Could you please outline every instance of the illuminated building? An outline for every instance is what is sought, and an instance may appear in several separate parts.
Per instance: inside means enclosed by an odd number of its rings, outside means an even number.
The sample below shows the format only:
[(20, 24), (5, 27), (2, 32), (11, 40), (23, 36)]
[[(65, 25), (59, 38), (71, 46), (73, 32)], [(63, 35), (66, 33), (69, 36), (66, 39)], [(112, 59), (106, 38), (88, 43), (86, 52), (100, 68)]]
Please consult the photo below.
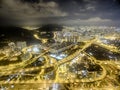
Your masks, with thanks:
[[(30, 45), (27, 45), (25, 41), (18, 41), (15, 46), (15, 42), (12, 42), (7, 45), (9, 46), (3, 47), (6, 49), (1, 49), (0, 61), (0, 74), (1, 74), (0, 79), (0, 83), (2, 83), (0, 89), (8, 89), (12, 90), (21, 89), (19, 90), (25, 89), (29, 90), (31, 89), (35, 90), (40, 89), (45, 90), (49, 89), (54, 90), (91, 90), (109, 90), (107, 89), (119, 90), (120, 86), (120, 63), (119, 59), (120, 59), (119, 47), (118, 47), (120, 42), (119, 37), (113, 35), (113, 36), (109, 37), (105, 35), (100, 37), (99, 34), (98, 37), (90, 38), (88, 37), (84, 39), (89, 33), (88, 34), (84, 33), (83, 37), (81, 33), (82, 32), (76, 34), (77, 31), (72, 31), (68, 32), (64, 31), (56, 32), (55, 30), (54, 35), (56, 35), (49, 38), (56, 40), (55, 41), (54, 43), (46, 42), (34, 43)], [(49, 35), (53, 35), (53, 33), (54, 32), (42, 32), (44, 31), (37, 33), (33, 33), (33, 35), (37, 39), (41, 41), (42, 40), (48, 40)], [(16, 50), (16, 48), (19, 48), (19, 51)], [(93, 32), (96, 34), (99, 32)], [(37, 34), (38, 38), (36, 36)]]

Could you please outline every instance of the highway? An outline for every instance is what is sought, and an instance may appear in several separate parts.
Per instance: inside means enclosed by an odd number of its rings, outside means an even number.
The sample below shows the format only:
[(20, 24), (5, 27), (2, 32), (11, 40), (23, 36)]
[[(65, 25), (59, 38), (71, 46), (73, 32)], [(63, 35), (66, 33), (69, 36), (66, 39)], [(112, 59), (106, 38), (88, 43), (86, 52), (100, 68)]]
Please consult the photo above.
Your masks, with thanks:
[[(59, 49), (61, 50), (65, 50), (71, 48), (71, 46), (75, 47), (77, 50), (73, 53), (66, 57), (58, 61), (54, 58), (50, 57), (51, 56), (47, 53), (53, 48), (51, 47), (55, 47), (55, 45), (48, 47), (43, 49), (40, 54), (38, 54), (34, 57), (33, 58), (33, 53), (31, 51), (29, 60), (25, 60), (19, 63), (14, 64), (10, 64), (6, 66), (0, 66), (0, 79), (3, 76), (11, 75), (16, 74), (19, 76), (17, 77), (16, 77), (8, 81), (9, 80), (0, 80), (0, 84), (19, 84), (30, 83), (28, 84), (37, 83), (81, 83), (81, 86), (83, 82), (85, 84), (93, 82), (94, 83), (98, 83), (95, 85), (101, 85), (100, 82), (100, 81), (104, 83), (109, 81), (106, 81), (112, 78), (117, 82), (116, 78), (114, 78), (117, 74), (118, 76), (118, 71), (120, 71), (119, 63), (115, 62), (116, 61), (104, 60), (97, 60), (96, 58), (85, 52), (85, 50), (93, 44), (100, 45), (100, 46), (109, 50), (113, 52), (118, 52), (118, 50), (113, 48), (107, 47), (107, 46), (97, 42), (98, 40), (98, 38), (96, 38), (92, 40), (91, 41), (87, 41), (83, 47), (80, 46), (76, 44), (72, 44), (72, 45), (65, 47), (67, 48)], [(90, 60), (97, 65), (99, 65), (101, 69), (100, 74), (98, 74), (98, 71), (94, 72), (90, 75), (94, 75), (94, 73), (99, 76), (89, 77), (79, 79), (75, 77), (76, 78), (72, 78), (65, 76), (67, 77), (63, 78), (59, 77), (58, 68), (62, 65), (67, 64), (65, 63), (70, 63), (73, 59), (79, 56), (79, 59), (82, 60), (82, 58), (78, 55), (83, 54)], [(43, 66), (31, 67), (26, 68), (26, 66), (30, 65), (31, 64), (40, 58), (40, 57), (44, 57), (46, 62)], [(52, 71), (55, 72), (55, 77), (54, 79), (50, 79), (48, 80), (40, 77), (43, 77), (51, 72), (51, 71), (48, 71), (49, 72), (45, 73), (46, 68), (51, 68), (49, 67), (53, 67), (53, 69)], [(20, 80), (20, 79), (22, 76), (22, 72), (32, 72), (36, 71), (37, 70), (40, 72), (36, 74), (23, 74), (26, 75), (31, 76), (33, 77), (29, 80)], [(27, 51), (27, 49), (34, 47), (32, 46), (25, 48), (22, 51), (24, 55)], [(7, 57), (4, 56), (3, 58), (2, 56), (0, 60)], [(88, 72), (91, 73), (93, 72)], [(16, 80), (14, 79), (17, 78)], [(52, 64), (51, 62), (52, 60)], [(70, 74), (69, 72), (68, 74)]]

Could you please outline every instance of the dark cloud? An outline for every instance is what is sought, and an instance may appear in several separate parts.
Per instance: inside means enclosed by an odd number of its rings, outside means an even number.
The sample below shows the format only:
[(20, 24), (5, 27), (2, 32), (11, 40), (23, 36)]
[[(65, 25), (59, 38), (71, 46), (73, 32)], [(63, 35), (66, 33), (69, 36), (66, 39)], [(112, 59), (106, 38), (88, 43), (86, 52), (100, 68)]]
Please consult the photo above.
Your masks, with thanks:
[(41, 1), (39, 0), (20, 0), (21, 2), (26, 3), (39, 3)]
[(8, 24), (12, 23), (21, 24), (31, 24), (29, 25), (35, 24), (40, 25), (38, 24), (47, 23), (61, 23), (65, 24), (68, 23), (75, 24), (90, 23), (96, 23), (100, 24), (104, 22), (106, 25), (109, 24), (117, 23), (118, 25), (120, 22), (119, 14), (120, 12), (120, 1), (118, 0), (1, 0), (0, 5), (0, 18), (4, 23), (8, 23)]
[(120, 5), (120, 0), (114, 0), (116, 3)]
[(50, 1), (50, 2), (34, 3), (27, 3), (20, 1), (22, 0), (15, 1), (17, 0), (4, 0), (3, 3), (3, 7), (0, 12), (1, 16), (3, 16), (7, 18), (9, 18), (14, 20), (18, 20), (22, 21), (20, 20), (25, 20), (25, 19), (29, 21), (32, 20), (40, 19), (41, 18), (56, 17), (62, 17), (67, 15), (67, 13), (66, 12), (62, 12), (59, 8), (59, 6), (56, 2)]

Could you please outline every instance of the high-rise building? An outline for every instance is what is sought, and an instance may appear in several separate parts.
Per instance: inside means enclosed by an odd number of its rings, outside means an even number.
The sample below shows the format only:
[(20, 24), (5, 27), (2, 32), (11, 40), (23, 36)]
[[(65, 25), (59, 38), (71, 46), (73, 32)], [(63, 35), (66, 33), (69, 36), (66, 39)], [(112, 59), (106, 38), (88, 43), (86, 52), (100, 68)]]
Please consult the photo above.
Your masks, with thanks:
[(23, 41), (20, 42), (20, 41), (16, 43), (17, 48), (22, 49), (26, 47), (27, 45), (25, 41), (21, 42)]

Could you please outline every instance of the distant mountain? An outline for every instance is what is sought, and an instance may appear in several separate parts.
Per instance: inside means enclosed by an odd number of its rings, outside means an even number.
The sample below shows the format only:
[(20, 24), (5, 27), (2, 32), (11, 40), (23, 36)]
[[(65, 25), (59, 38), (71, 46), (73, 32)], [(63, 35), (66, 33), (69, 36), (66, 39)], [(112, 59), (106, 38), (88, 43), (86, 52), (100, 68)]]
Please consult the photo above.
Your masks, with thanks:
[(0, 27), (0, 45), (1, 47), (3, 43), (3, 45), (7, 44), (7, 42), (12, 42), (21, 41), (25, 41), (29, 44), (32, 43), (37, 42), (37, 43), (41, 41), (36, 40), (33, 36), (33, 32), (19, 27)]
[(43, 25), (38, 29), (37, 30), (42, 32), (43, 31), (49, 32), (56, 31), (62, 31), (63, 27), (63, 26), (56, 24), (45, 24), (47, 25)]
[(54, 43), (54, 38), (53, 40), (54, 36), (54, 33), (52, 32), (57, 31), (62, 31), (63, 27), (63, 26), (56, 24), (45, 24), (47, 25), (43, 25), (39, 28), (33, 31), (38, 37), (44, 39), (48, 39), (47, 43), (52, 43), (50, 42)]

